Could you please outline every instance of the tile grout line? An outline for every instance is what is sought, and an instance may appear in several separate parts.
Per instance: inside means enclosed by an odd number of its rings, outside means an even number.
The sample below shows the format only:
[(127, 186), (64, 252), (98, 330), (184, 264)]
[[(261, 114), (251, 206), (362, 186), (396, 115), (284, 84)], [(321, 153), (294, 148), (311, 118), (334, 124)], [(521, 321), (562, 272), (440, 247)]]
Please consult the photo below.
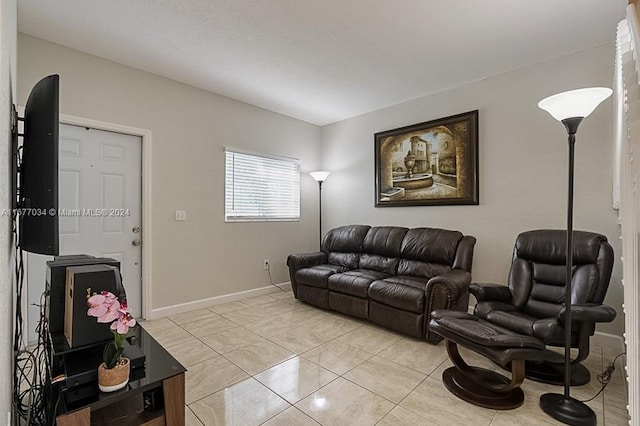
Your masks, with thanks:
[[(404, 401), (419, 387), (427, 380), (432, 377), (434, 372), (447, 362), (448, 357), (442, 361), (428, 374), (410, 367), (397, 363), (392, 359), (387, 358), (381, 354), (397, 343), (408, 339), (404, 336), (391, 342), (376, 353), (369, 350), (352, 346), (370, 355), (367, 359), (359, 362), (341, 374), (337, 374), (331, 370), (303, 356), (303, 354), (314, 350), (322, 346), (337, 341), (346, 335), (361, 329), (367, 324), (338, 314), (328, 311), (310, 310), (311, 313), (319, 312), (329, 314), (332, 318), (343, 319), (354, 322), (354, 327), (335, 336), (324, 342), (311, 347), (301, 352), (293, 351), (272, 340), (276, 335), (268, 337), (256, 333), (249, 328), (256, 324), (274, 319), (295, 312), (306, 310), (306, 304), (296, 307), (292, 304), (285, 302), (286, 298), (275, 298), (271, 301), (257, 304), (253, 306), (270, 305), (275, 308), (276, 314), (268, 314), (261, 320), (246, 324), (240, 324), (216, 312), (210, 311), (209, 307), (204, 308), (216, 316), (234, 324), (235, 326), (198, 337), (183, 327), (188, 324), (205, 319), (189, 321), (179, 324), (169, 317), (167, 317), (170, 327), (177, 326), (198, 342), (204, 345), (214, 353), (213, 357), (194, 363), (190, 367), (220, 356), (235, 367), (241, 370), (247, 377), (239, 380), (186, 405), (200, 423), (205, 424), (189, 406), (220, 391), (251, 378), (287, 403), (286, 408), (260, 423), (263, 424), (273, 419), (292, 407), (303, 415), (316, 422), (318, 421), (294, 405), (332, 383), (339, 377), (356, 386), (393, 404), (392, 408), (381, 417), (376, 423), (380, 422)], [(253, 374), (248, 372), (221, 353), (206, 343), (201, 339), (211, 336), (236, 328), (240, 328), (244, 331), (255, 334), (266, 341), (291, 354), (288, 358), (284, 359)], [(268, 385), (259, 380), (256, 376), (261, 373), (284, 363), (296, 357), (299, 357), (322, 369), (326, 370), (337, 376), (319, 388), (291, 403)], [(426, 376), (406, 394), (398, 403), (394, 402), (372, 390), (349, 379), (346, 375), (369, 361), (377, 357), (396, 365)], [(606, 387), (598, 403), (602, 411), (602, 424), (604, 424), (608, 406), (606, 397), (611, 394)], [(600, 371), (604, 371), (605, 358), (604, 347), (592, 352), (599, 352), (599, 359)], [(496, 419), (497, 412), (493, 411), (489, 425), (493, 424)], [(253, 307), (249, 306), (239, 308), (225, 313), (231, 313)], [(314, 320), (308, 320), (293, 329), (301, 329), (309, 322)], [(247, 344), (228, 352), (229, 353), (251, 344)], [(424, 419), (420, 414), (407, 410), (413, 414)], [(283, 312), (278, 312), (278, 307), (282, 307)], [(347, 341), (343, 344), (351, 346)]]

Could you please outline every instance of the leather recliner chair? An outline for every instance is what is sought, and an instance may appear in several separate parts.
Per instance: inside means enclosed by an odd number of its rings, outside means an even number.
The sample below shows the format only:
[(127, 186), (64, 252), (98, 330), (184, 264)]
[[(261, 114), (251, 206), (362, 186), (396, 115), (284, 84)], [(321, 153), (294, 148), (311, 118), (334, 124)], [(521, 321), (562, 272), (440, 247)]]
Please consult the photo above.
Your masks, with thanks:
[[(495, 325), (514, 332), (536, 338), (546, 345), (564, 347), (564, 306), (566, 262), (566, 230), (535, 230), (520, 234), (516, 241), (507, 286), (495, 284), (471, 284), (470, 292), (478, 300), (474, 310), (474, 316)], [(609, 285), (614, 260), (612, 248), (603, 235), (582, 231), (574, 231), (574, 247), (572, 289), (572, 348), (578, 348), (578, 354), (572, 361), (571, 385), (587, 384), (590, 379), (589, 371), (579, 363), (589, 356), (589, 338), (595, 333), (595, 323), (612, 321), (616, 315), (615, 310), (602, 304)], [(546, 349), (543, 360), (525, 362), (526, 377), (541, 382), (560, 385), (564, 383), (563, 357), (560, 353)]]

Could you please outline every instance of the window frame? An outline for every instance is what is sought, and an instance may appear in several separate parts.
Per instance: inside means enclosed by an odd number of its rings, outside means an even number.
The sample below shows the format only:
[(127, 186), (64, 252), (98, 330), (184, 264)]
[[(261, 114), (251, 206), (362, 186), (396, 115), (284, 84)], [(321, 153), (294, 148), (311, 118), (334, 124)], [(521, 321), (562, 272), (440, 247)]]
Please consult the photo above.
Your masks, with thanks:
[[(295, 222), (300, 221), (301, 213), (301, 183), (300, 160), (294, 158), (254, 152), (231, 147), (224, 147), (224, 218), (226, 223), (259, 222)], [(268, 168), (269, 160), (288, 163), (295, 169), (296, 178), (290, 182), (296, 192), (293, 204), (293, 211), (291, 215), (259, 214), (255, 215), (241, 214), (234, 214), (233, 210), (229, 210), (229, 184), (227, 180), (229, 176), (228, 165), (228, 154), (255, 158), (256, 163)], [(254, 194), (259, 195), (266, 192), (257, 188)], [(234, 199), (231, 203), (236, 199), (236, 191), (232, 190)], [(269, 206), (261, 204), (264, 209), (268, 210)], [(235, 167), (232, 175), (235, 177)], [(234, 181), (231, 185), (236, 185)], [(266, 180), (262, 179), (257, 178), (266, 182)], [(265, 160), (262, 164), (259, 162)]]

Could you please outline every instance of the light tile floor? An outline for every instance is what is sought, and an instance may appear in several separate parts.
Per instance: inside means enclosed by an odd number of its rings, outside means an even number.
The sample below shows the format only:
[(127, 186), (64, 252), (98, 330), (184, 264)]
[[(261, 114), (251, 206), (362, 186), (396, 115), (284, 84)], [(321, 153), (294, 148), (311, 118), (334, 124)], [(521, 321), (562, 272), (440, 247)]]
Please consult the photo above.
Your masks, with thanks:
[[(442, 371), (451, 365), (443, 342), (435, 346), (338, 313), (328, 312), (297, 301), (290, 291), (245, 299), (143, 323), (144, 327), (186, 367), (186, 422), (188, 426), (231, 425), (247, 426), (254, 425), (285, 426), (308, 425), (475, 425), (536, 425), (559, 424), (542, 412), (538, 405), (539, 395), (548, 392), (562, 393), (562, 388), (524, 380), (525, 404), (516, 410), (499, 411), (480, 408), (458, 399), (445, 389), (441, 380)], [(618, 360), (613, 380), (605, 391), (588, 404), (597, 413), (599, 425), (627, 425), (626, 394), (621, 364)], [(585, 364), (591, 371), (593, 379), (588, 385), (572, 388), (572, 396), (581, 399), (591, 398), (601, 387), (595, 378), (616, 356), (615, 350), (594, 345)], [(470, 364), (496, 369), (487, 359), (461, 348), (461, 353)]]

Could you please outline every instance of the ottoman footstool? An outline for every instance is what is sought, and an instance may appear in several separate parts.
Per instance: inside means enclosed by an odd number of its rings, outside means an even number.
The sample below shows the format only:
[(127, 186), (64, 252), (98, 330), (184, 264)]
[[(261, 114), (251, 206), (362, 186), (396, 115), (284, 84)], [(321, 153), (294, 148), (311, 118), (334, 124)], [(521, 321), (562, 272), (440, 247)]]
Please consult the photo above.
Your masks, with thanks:
[[(454, 365), (443, 372), (443, 383), (448, 390), (459, 398), (476, 405), (487, 408), (502, 410), (515, 409), (524, 403), (524, 394), (520, 386), (525, 376), (525, 360), (540, 360), (544, 358), (545, 346), (543, 342), (533, 337), (519, 334), (483, 320), (464, 312), (445, 310), (437, 310), (432, 313), (430, 324), (431, 329), (446, 339), (447, 352)], [(458, 344), (488, 358), (495, 363), (503, 367), (510, 366), (511, 379), (491, 370), (470, 366), (463, 360), (458, 350)]]

